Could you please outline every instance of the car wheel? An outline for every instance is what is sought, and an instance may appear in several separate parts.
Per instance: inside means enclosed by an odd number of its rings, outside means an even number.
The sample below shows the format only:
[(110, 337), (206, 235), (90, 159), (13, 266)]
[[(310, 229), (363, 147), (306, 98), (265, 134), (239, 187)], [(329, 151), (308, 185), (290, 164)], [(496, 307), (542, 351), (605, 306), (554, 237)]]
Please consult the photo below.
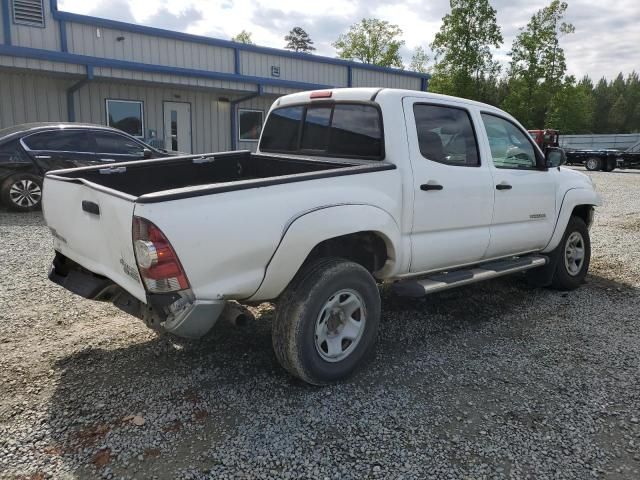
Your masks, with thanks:
[(351, 375), (373, 352), (380, 318), (380, 297), (376, 282), (368, 271), (358, 264), (344, 259), (329, 258), (317, 261), (302, 269), (287, 288), (277, 305), (272, 334), (273, 347), (280, 364), (293, 375), (310, 384), (321, 385), (335, 382)]
[(601, 159), (600, 159), (596, 157), (591, 157), (586, 160), (585, 165), (586, 169), (590, 171), (593, 171), (600, 170), (602, 164)]
[(609, 172), (613, 171), (616, 167), (616, 160), (614, 159), (607, 159), (604, 165), (603, 169), (605, 172)]
[(23, 212), (35, 210), (41, 208), (42, 192), (42, 179), (37, 176), (29, 174), (17, 174), (4, 181), (0, 190), (0, 196), (4, 204), (8, 207), (14, 210)]
[(576, 216), (571, 216), (561, 243), (558, 248), (560, 249), (560, 256), (556, 268), (552, 282), (552, 286), (557, 289), (566, 290), (572, 290), (578, 287), (583, 282), (589, 268), (591, 251), (590, 246), (590, 240), (588, 228), (583, 220)]

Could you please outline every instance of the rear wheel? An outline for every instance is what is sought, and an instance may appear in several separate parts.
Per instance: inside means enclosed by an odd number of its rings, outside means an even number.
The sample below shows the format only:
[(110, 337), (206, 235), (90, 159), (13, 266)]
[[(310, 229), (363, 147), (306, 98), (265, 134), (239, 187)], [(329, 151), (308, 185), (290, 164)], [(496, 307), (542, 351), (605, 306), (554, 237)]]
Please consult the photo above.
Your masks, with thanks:
[(560, 255), (552, 281), (552, 287), (563, 290), (572, 290), (578, 287), (584, 280), (586, 276), (590, 262), (590, 255), (591, 253), (589, 231), (584, 221), (580, 218), (576, 216), (571, 216), (561, 243), (558, 248), (560, 249)]
[(360, 265), (344, 259), (330, 258), (317, 261), (302, 270), (294, 279), (278, 302), (273, 327), (272, 340), (275, 353), (281, 365), (292, 374), (308, 383), (318, 385), (331, 383), (348, 377), (369, 357), (374, 349), (380, 315), (380, 298), (376, 283), (370, 273)]
[(601, 169), (602, 163), (601, 159), (600, 159), (596, 157), (591, 157), (586, 160), (585, 164), (585, 168), (590, 171), (594, 171), (599, 170)]
[(0, 196), (4, 204), (8, 207), (14, 210), (23, 212), (35, 210), (41, 208), (42, 192), (42, 179), (37, 176), (29, 174), (17, 174), (4, 181), (0, 190)]

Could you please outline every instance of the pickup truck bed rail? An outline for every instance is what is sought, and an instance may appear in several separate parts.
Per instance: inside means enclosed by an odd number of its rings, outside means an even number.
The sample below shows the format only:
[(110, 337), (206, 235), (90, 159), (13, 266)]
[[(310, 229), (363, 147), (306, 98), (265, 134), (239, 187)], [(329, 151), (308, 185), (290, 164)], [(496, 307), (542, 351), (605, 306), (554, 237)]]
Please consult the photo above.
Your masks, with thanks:
[(285, 156), (254, 154), (248, 151), (231, 152), (137, 161), (112, 164), (107, 167), (97, 166), (55, 171), (47, 175), (48, 178), (79, 183), (89, 182), (89, 186), (113, 193), (118, 192), (122, 198), (142, 203), (152, 203), (295, 182), (395, 169), (395, 164), (379, 161), (355, 161), (294, 158)]

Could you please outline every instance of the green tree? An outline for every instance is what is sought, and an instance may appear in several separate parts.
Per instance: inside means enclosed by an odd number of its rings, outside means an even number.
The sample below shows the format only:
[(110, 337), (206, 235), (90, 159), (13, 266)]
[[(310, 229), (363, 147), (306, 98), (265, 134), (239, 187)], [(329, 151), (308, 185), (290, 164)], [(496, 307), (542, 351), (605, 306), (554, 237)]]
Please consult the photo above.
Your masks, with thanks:
[(561, 87), (552, 98), (546, 125), (561, 129), (564, 133), (631, 133), (640, 132), (640, 77), (637, 72), (633, 71), (625, 77), (621, 72), (612, 81), (602, 78), (594, 85), (593, 81), (587, 76), (583, 77), (577, 84), (572, 77), (567, 77)]
[(582, 134), (591, 132), (593, 112), (594, 110), (594, 100), (592, 90), (584, 80), (576, 84), (575, 77), (569, 76), (561, 87), (555, 94), (551, 101), (548, 119), (546, 126), (560, 130), (563, 134)]
[(494, 61), (491, 49), (499, 47), (504, 40), (496, 20), (496, 10), (490, 5), (488, 0), (450, 0), (451, 12), (443, 18), (441, 29), (436, 35), (431, 47), (435, 54), (434, 77), (431, 84), (434, 91), (474, 99), (480, 99), (483, 79), (494, 77), (499, 73), (500, 67), (498, 62)]
[(241, 32), (234, 36), (231, 40), (235, 42), (247, 44), (254, 44), (251, 37), (252, 33), (245, 30), (242, 30)]
[(430, 59), (423, 47), (419, 46), (414, 49), (411, 59), (409, 70), (416, 72), (423, 73), (427, 73), (431, 70), (428, 65)]
[(640, 103), (637, 103), (631, 112), (629, 122), (629, 133), (640, 133)]
[(637, 72), (633, 71), (627, 78), (627, 100), (628, 104), (627, 127), (628, 132), (633, 133), (640, 132), (640, 77)]
[(603, 77), (598, 82), (593, 92), (595, 101), (593, 123), (593, 129), (594, 133), (606, 133), (610, 132), (608, 118), (609, 120), (609, 113), (613, 104), (613, 101), (607, 80)]
[(565, 1), (553, 0), (550, 5), (537, 11), (515, 39), (510, 53), (511, 59), (508, 75), (510, 82), (510, 93), (505, 102), (505, 107), (515, 114), (530, 128), (541, 128), (544, 124), (553, 97), (562, 86), (562, 80), (566, 71), (566, 61), (563, 49), (558, 45), (561, 36), (574, 32), (574, 26), (563, 21), (568, 5)]
[(611, 133), (626, 133), (627, 102), (623, 94), (620, 94), (615, 101), (612, 106), (609, 112), (608, 121), (608, 125)]
[(404, 41), (397, 38), (403, 33), (399, 27), (388, 22), (373, 18), (362, 19), (360, 23), (352, 25), (347, 33), (341, 35), (333, 44), (337, 51), (338, 57), (351, 60), (355, 59), (364, 63), (373, 64), (388, 67), (396, 67), (403, 68), (402, 58), (399, 53), (400, 46), (404, 45)]
[(627, 119), (626, 130), (631, 133), (634, 133), (640, 131), (640, 78), (634, 69), (627, 78), (626, 92), (627, 100)]
[(505, 98), (508, 92), (508, 83), (504, 77), (491, 76), (490, 77), (482, 78), (479, 84), (479, 95), (478, 100), (484, 103), (490, 104), (499, 107), (503, 104)]
[(283, 38), (287, 43), (285, 49), (293, 50), (297, 52), (309, 52), (314, 51), (317, 49), (313, 46), (314, 42), (310, 38), (306, 31), (300, 27), (295, 27)]

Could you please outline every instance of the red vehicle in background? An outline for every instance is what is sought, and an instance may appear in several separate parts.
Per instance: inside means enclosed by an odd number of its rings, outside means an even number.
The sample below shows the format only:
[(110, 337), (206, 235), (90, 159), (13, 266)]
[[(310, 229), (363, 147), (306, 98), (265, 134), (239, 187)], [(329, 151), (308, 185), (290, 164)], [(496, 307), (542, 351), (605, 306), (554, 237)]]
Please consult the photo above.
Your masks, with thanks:
[(551, 129), (545, 129), (543, 130), (527, 130), (531, 137), (545, 153), (548, 147), (559, 147), (559, 131)]

